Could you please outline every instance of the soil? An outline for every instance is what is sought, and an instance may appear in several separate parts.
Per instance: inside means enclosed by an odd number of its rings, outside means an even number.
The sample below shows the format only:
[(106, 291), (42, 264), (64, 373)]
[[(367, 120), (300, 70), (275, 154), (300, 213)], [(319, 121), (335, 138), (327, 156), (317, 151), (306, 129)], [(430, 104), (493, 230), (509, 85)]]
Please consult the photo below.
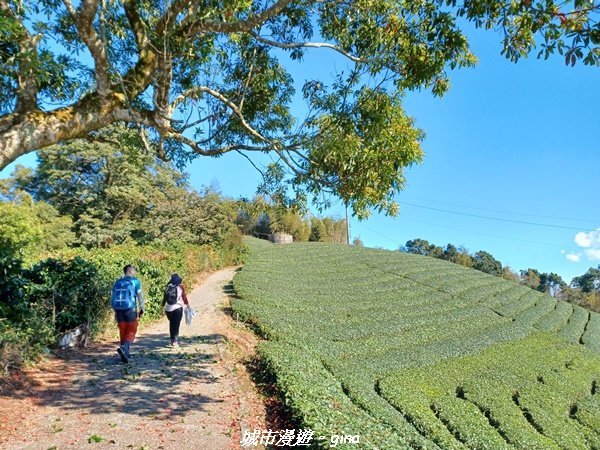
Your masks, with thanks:
[(170, 347), (166, 318), (142, 328), (132, 348), (133, 360), (127, 364), (120, 363), (116, 350), (116, 343), (104, 340), (80, 350), (55, 353), (34, 368), (17, 374), (0, 390), (0, 448), (5, 449), (156, 449), (208, 449), (212, 450), (240, 448), (240, 438), (245, 430), (269, 429), (265, 401), (251, 380), (247, 363), (254, 353), (256, 338), (246, 327), (227, 314), (231, 289), (230, 283), (236, 269), (229, 268), (211, 274), (187, 296), (197, 315), (190, 326), (182, 323), (179, 350)]

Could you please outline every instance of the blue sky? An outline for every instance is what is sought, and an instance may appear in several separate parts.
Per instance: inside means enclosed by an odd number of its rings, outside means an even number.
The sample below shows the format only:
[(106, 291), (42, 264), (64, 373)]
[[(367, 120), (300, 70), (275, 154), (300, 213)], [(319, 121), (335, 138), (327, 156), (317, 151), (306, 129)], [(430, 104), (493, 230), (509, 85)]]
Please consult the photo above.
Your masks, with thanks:
[[(446, 96), (437, 99), (427, 92), (408, 93), (405, 98), (405, 108), (427, 135), (423, 145), (426, 155), (424, 163), (407, 170), (407, 188), (397, 196), (401, 213), (395, 218), (376, 215), (363, 222), (351, 221), (352, 236), (359, 235), (367, 246), (395, 249), (409, 239), (420, 237), (439, 245), (450, 243), (465, 246), (472, 251), (485, 250), (516, 270), (530, 267), (557, 272), (567, 280), (600, 263), (600, 233), (590, 232), (600, 227), (600, 209), (597, 201), (600, 190), (600, 106), (600, 69), (582, 66), (566, 67), (560, 55), (545, 62), (532, 58), (512, 64), (500, 55), (500, 34), (467, 28), (471, 46), (480, 61), (476, 68), (456, 70), (451, 74), (452, 88)], [(234, 197), (252, 196), (259, 181), (259, 174), (240, 156), (232, 154), (216, 159), (197, 159), (188, 168), (193, 186), (198, 187), (217, 181), (224, 194)], [(323, 49), (310, 52), (301, 64), (294, 63), (288, 66), (300, 85), (307, 78), (326, 79), (346, 65), (341, 57)], [(18, 160), (20, 164), (33, 165), (36, 157), (28, 155)], [(343, 210), (338, 205), (328, 212), (342, 217)], [(299, 115), (304, 109), (299, 101), (294, 107)], [(9, 175), (11, 166), (0, 175)]]

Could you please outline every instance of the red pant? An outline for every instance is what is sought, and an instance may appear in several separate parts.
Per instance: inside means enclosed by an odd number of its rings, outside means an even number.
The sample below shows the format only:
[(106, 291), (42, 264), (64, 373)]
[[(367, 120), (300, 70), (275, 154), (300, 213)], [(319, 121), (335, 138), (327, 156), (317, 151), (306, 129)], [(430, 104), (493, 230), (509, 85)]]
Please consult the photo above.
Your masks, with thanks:
[(118, 322), (118, 326), (120, 335), (120, 340), (121, 344), (126, 342), (133, 343), (134, 341), (138, 326), (138, 321), (137, 319), (133, 322)]
[(135, 308), (129, 310), (123, 311), (116, 311), (116, 314), (115, 314), (120, 334), (120, 341), (121, 345), (127, 342), (132, 343), (134, 342), (138, 326), (137, 312)]

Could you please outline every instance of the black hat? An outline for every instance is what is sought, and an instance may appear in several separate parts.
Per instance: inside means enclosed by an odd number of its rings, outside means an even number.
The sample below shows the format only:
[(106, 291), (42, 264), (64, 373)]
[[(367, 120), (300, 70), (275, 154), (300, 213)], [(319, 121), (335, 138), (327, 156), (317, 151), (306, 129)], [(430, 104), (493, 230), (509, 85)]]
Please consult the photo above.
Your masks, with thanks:
[(177, 274), (172, 274), (170, 282), (171, 284), (176, 286), (181, 284), (182, 280), (182, 278)]

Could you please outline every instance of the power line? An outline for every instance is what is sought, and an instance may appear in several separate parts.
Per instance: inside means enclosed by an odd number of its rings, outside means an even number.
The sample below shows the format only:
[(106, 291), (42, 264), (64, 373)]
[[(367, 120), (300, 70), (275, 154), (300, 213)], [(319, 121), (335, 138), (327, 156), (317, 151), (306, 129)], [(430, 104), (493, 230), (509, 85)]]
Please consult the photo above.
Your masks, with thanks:
[[(564, 246), (556, 244), (538, 241), (522, 239), (482, 232), (477, 231), (473, 231), (450, 227), (431, 223), (415, 219), (407, 218), (403, 218), (403, 220), (407, 220), (413, 222), (444, 229), (471, 234), (475, 234), (502, 239), (519, 242), (538, 245), (555, 247), (556, 248), (564, 248)], [(359, 222), (359, 226), (363, 227), (367, 230), (399, 245), (405, 245), (405, 243), (397, 240), (367, 226), (363, 223)]]
[(558, 225), (533, 222), (517, 220), (495, 217), (487, 216), (476, 214), (467, 213), (439, 208), (432, 207), (421, 205), (416, 204), (408, 202), (402, 202), (403, 204), (419, 208), (435, 211), (470, 217), (478, 218), (482, 219), (513, 223), (536, 226), (579, 231), (594, 231), (596, 230), (578, 228)]
[(417, 197), (413, 196), (408, 196), (411, 198), (418, 201), (422, 201), (430, 203), (435, 203), (443, 205), (482, 211), (485, 211), (503, 214), (507, 214), (521, 216), (533, 217), (550, 219), (557, 220), (562, 220), (578, 222), (591, 222), (600, 223), (600, 219), (586, 219), (580, 218), (566, 217), (543, 215), (519, 212), (514, 212), (510, 211), (485, 208), (471, 206), (452, 203), (444, 202)]
[(407, 220), (413, 222), (435, 227), (471, 234), (475, 234), (509, 240), (513, 241), (526, 243), (539, 245), (550, 246), (563, 249), (565, 246), (556, 244), (538, 241), (522, 239), (482, 232), (477, 231), (473, 231), (456, 228), (435, 224), (430, 223), (423, 221), (415, 219), (407, 218), (402, 219)]
[(360, 226), (376, 234), (389, 240), (390, 241), (394, 242), (399, 245), (404, 245), (404, 243), (388, 236), (382, 233), (367, 226), (363, 223), (359, 221), (359, 226)]

